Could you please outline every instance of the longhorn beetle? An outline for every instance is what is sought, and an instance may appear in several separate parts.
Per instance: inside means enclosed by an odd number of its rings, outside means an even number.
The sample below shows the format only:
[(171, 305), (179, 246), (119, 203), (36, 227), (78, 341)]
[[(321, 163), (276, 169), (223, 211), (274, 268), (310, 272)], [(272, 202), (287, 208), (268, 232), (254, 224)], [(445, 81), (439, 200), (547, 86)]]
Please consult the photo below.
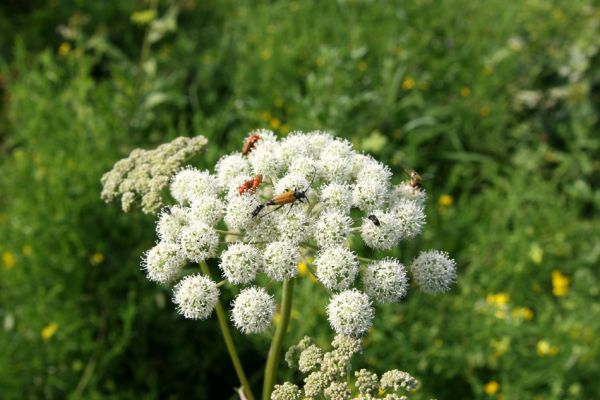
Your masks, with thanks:
[(276, 195), (270, 200), (257, 206), (253, 211), (251, 216), (256, 217), (267, 206), (277, 205), (279, 206), (268, 213), (273, 212), (281, 208), (286, 204), (291, 204), (290, 211), (296, 201), (303, 203), (304, 201), (309, 202), (306, 194), (313, 183), (316, 176), (316, 167), (314, 167), (314, 172), (311, 181), (306, 189), (302, 190), (292, 189), (294, 190), (286, 189), (282, 194)]

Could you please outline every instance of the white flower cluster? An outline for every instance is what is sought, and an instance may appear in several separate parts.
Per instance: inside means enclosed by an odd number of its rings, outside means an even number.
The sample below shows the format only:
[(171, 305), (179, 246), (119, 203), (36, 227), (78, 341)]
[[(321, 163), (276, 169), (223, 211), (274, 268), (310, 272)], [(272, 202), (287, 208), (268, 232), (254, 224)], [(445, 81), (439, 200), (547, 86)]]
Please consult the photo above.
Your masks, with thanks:
[[(366, 263), (349, 248), (352, 237), (361, 238), (365, 245), (375, 250), (390, 250), (399, 244), (420, 234), (425, 223), (424, 203), (425, 191), (412, 178), (394, 186), (390, 168), (371, 157), (353, 150), (350, 142), (319, 131), (307, 133), (295, 132), (280, 140), (270, 131), (258, 130), (248, 136), (239, 152), (223, 156), (216, 164), (214, 173), (189, 167), (181, 170), (171, 179), (170, 192), (178, 204), (162, 210), (157, 221), (158, 244), (146, 253), (142, 266), (150, 280), (163, 283), (177, 279), (188, 262), (200, 263), (216, 257), (224, 279), (231, 285), (249, 285), (261, 274), (279, 282), (296, 277), (298, 262), (310, 253), (315, 256), (315, 277), (333, 294), (327, 309), (330, 323), (337, 333), (353, 336), (363, 335), (371, 326), (374, 315), (373, 302), (388, 303), (400, 301), (408, 292), (407, 270), (399, 261), (392, 258)], [(243, 333), (257, 333), (269, 328), (275, 307), (273, 298), (264, 289), (249, 288), (242, 290), (233, 303), (232, 319)], [(417, 258), (409, 269), (415, 281), (428, 294), (447, 290), (455, 277), (455, 263), (440, 252), (430, 252)], [(181, 313), (189, 318), (206, 318), (214, 307), (214, 293), (218, 298), (218, 289), (207, 284), (185, 285), (185, 279), (177, 288), (175, 299)], [(362, 270), (363, 291), (355, 287)]]

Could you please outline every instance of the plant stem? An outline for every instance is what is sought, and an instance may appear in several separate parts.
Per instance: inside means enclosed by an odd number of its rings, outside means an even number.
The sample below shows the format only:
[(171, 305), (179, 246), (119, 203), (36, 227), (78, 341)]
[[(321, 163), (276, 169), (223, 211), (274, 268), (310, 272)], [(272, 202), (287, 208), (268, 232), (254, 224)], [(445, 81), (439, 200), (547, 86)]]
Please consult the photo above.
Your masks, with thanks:
[(226, 235), (239, 236), (244, 236), (244, 234), (237, 232), (228, 231), (224, 230), (216, 229), (215, 231), (218, 233)]
[(286, 332), (291, 313), (292, 298), (294, 281), (292, 278), (284, 282), (283, 287), (280, 320), (278, 325), (269, 350), (265, 371), (263, 385), (263, 400), (269, 400), (276, 380), (280, 359), (282, 342)]
[[(236, 373), (241, 384), (247, 400), (255, 400), (249, 383), (236, 350), (228, 324), (228, 319), (220, 301), (218, 301), (216, 305), (216, 311), (221, 332)], [(200, 265), (203, 273), (210, 278), (210, 271), (206, 263), (202, 262)]]

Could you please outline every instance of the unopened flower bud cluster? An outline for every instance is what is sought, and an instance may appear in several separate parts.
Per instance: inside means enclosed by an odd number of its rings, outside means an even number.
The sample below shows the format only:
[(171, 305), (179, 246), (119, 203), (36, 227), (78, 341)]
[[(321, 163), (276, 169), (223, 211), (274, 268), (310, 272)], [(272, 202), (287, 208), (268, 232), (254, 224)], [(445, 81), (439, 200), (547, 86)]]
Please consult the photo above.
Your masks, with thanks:
[[(305, 400), (325, 398), (331, 400), (370, 400), (379, 399), (396, 400), (407, 399), (407, 395), (417, 387), (418, 381), (409, 374), (395, 369), (385, 372), (380, 378), (376, 373), (363, 369), (352, 373), (351, 357), (362, 350), (362, 339), (351, 336), (341, 335), (336, 335), (331, 344), (333, 349), (326, 352), (314, 344), (311, 338), (305, 336), (297, 345), (291, 346), (285, 356), (286, 361), (291, 368), (299, 370), (305, 376), (301, 386), (288, 382), (275, 386), (271, 396), (271, 400)], [(358, 394), (353, 398), (353, 392)]]
[[(217, 258), (222, 276), (229, 284), (242, 286), (240, 294), (233, 302), (232, 317), (234, 323), (243, 333), (257, 333), (269, 328), (275, 309), (274, 299), (265, 289), (251, 286), (260, 273), (277, 282), (295, 278), (298, 262), (309, 254), (314, 257), (315, 276), (331, 294), (327, 314), (331, 325), (337, 333), (350, 336), (361, 336), (371, 327), (374, 316), (373, 303), (391, 303), (401, 301), (409, 289), (408, 271), (412, 273), (413, 279), (427, 294), (447, 291), (455, 278), (455, 264), (445, 253), (434, 251), (422, 253), (408, 269), (397, 259), (389, 258), (366, 262), (348, 246), (353, 235), (374, 250), (388, 250), (420, 234), (425, 223), (424, 203), (426, 196), (424, 190), (408, 181), (393, 186), (391, 169), (368, 155), (355, 151), (350, 142), (319, 131), (308, 133), (295, 132), (280, 140), (270, 131), (262, 130), (250, 133), (260, 137), (243, 155), (241, 151), (221, 157), (213, 171), (203, 171), (190, 167), (182, 169), (170, 180), (170, 193), (178, 204), (162, 209), (157, 222), (158, 243), (144, 255), (143, 268), (150, 280), (161, 283), (179, 280), (185, 265)], [(215, 283), (210, 284), (200, 274), (185, 278), (175, 287), (174, 300), (184, 317), (201, 319), (209, 316), (219, 294)], [(115, 184), (133, 168), (116, 166), (103, 180), (108, 199), (123, 191), (129, 193), (128, 184)], [(140, 164), (146, 167), (150, 160), (158, 164), (158, 148)], [(169, 166), (180, 165), (175, 162), (163, 152)], [(141, 183), (130, 191), (144, 193)], [(318, 377), (312, 377), (312, 387), (319, 387)], [(330, 392), (340, 393), (340, 387), (332, 387)], [(157, 167), (163, 175), (167, 168)]]

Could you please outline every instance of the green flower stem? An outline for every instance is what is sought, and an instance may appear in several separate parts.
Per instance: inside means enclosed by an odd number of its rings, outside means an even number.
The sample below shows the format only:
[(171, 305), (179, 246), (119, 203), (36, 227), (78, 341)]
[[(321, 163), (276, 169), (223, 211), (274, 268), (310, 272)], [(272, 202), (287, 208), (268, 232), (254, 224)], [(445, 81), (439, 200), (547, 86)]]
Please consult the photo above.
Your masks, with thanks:
[[(236, 350), (228, 324), (228, 319), (220, 301), (218, 301), (216, 305), (216, 311), (222, 335), (235, 370), (242, 387), (247, 400), (255, 400), (254, 396), (238, 355)], [(200, 265), (203, 273), (210, 278), (210, 271), (206, 263), (202, 262)]]
[(216, 229), (215, 231), (220, 234), (226, 235), (239, 236), (241, 237), (245, 235), (244, 234), (237, 232), (228, 231), (224, 230)]
[(263, 400), (270, 400), (271, 393), (276, 381), (280, 358), (283, 339), (287, 330), (288, 325), (291, 313), (292, 298), (294, 282), (293, 278), (285, 281), (283, 285), (281, 311), (279, 324), (278, 325), (269, 350), (265, 371), (263, 385)]

